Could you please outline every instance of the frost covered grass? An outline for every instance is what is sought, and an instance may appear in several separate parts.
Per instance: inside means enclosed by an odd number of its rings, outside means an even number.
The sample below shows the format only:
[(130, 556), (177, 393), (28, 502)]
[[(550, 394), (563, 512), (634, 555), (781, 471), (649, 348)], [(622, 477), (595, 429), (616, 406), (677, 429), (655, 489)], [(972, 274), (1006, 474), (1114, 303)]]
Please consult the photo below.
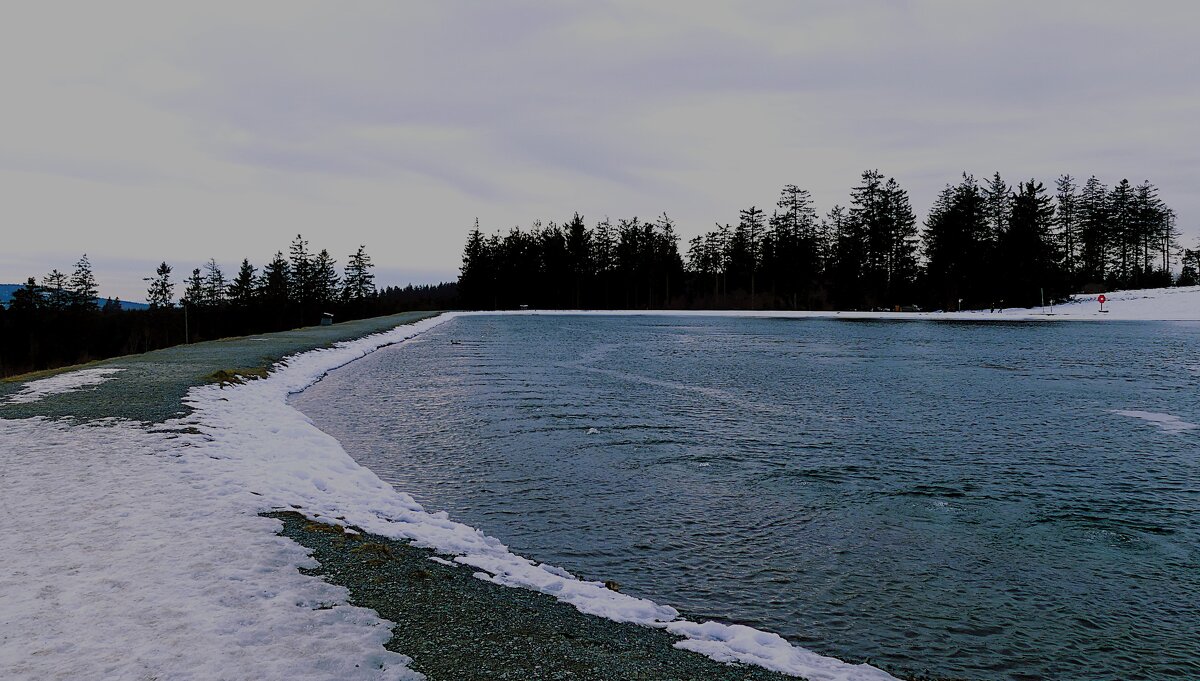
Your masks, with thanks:
[(124, 369), (108, 367), (102, 368), (81, 369), (23, 383), (22, 388), (17, 392), (8, 396), (5, 401), (11, 404), (19, 404), (37, 402), (51, 395), (73, 392), (87, 387), (94, 386), (114, 379)]

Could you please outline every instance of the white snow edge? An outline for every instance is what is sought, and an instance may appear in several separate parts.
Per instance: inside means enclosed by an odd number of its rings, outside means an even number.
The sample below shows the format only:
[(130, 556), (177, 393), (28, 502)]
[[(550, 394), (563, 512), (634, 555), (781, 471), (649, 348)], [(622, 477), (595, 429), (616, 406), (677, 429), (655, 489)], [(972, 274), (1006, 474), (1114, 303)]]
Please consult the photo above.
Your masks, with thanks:
[(877, 681), (895, 678), (873, 666), (851, 664), (794, 646), (776, 634), (715, 622), (695, 623), (680, 619), (675, 608), (607, 589), (601, 582), (582, 581), (560, 568), (534, 562), (510, 552), (501, 542), (474, 528), (450, 520), (444, 512), (429, 514), (407, 494), (400, 492), (354, 461), (334, 438), (319, 430), (307, 417), (287, 404), (286, 397), (315, 383), (328, 372), (384, 346), (400, 342), (457, 317), (458, 313), (447, 314), (323, 349), (290, 356), (277, 365), (266, 378), (235, 386), (210, 385), (193, 388), (184, 399), (195, 411), (182, 421), (203, 433), (192, 458), (206, 461), (222, 493), (254, 493), (263, 509), (295, 507), (310, 518), (347, 525), (392, 538), (408, 539), (480, 570), (494, 583), (531, 589), (551, 595), (587, 614), (664, 629), (686, 638), (675, 646), (702, 653), (718, 661), (756, 664), (775, 671), (822, 681)]
[(1116, 291), (1107, 293), (1103, 313), (1098, 302), (1099, 294), (1074, 294), (1067, 302), (1041, 307), (988, 310), (903, 312), (881, 311), (691, 310), (531, 310), (473, 313), (479, 314), (558, 315), (713, 317), (808, 319), (873, 319), (986, 322), (1047, 321), (1200, 321), (1200, 286)]
[(82, 388), (100, 384), (115, 379), (117, 374), (125, 370), (121, 368), (94, 368), (77, 370), (42, 379), (26, 382), (21, 390), (9, 396), (5, 403), (12, 404), (37, 402), (48, 396), (72, 392)]

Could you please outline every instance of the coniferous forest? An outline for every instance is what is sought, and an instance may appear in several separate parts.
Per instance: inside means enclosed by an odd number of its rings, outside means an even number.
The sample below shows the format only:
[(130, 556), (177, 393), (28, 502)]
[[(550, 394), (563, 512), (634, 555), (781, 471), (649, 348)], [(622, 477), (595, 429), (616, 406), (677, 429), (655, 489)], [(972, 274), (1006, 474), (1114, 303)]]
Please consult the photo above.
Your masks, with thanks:
[[(755, 205), (740, 211), (736, 224), (725, 223), (682, 244), (674, 223), (665, 213), (650, 221), (605, 218), (590, 227), (578, 213), (562, 224), (535, 222), (529, 229), (484, 235), (476, 222), (465, 245), (459, 287), (462, 304), (472, 309), (540, 308), (845, 309), (949, 310), (1028, 306), (1059, 301), (1074, 292), (1194, 284), (1199, 251), (1179, 249), (1175, 215), (1149, 181), (1134, 186), (1127, 179), (1109, 187), (1093, 176), (1083, 183), (1068, 175), (1059, 176), (1052, 189), (1033, 179), (1010, 185), (997, 174), (984, 183), (967, 174), (940, 192), (923, 224), (918, 223), (906, 191), (894, 180), (872, 170), (864, 172), (846, 202), (820, 215), (808, 191), (786, 184), (770, 214)], [(1178, 279), (1172, 278), (1172, 267), (1182, 268)]]
[(87, 256), (82, 256), (71, 275), (53, 270), (39, 281), (32, 277), (14, 293), (7, 307), (0, 305), (0, 377), (172, 346), (181, 343), (289, 329), (318, 323), (324, 313), (332, 314), (337, 322), (410, 310), (446, 309), (455, 306), (457, 285), (453, 284), (376, 288), (372, 260), (361, 245), (349, 258), (339, 274), (336, 260), (325, 250), (314, 252), (299, 234), (286, 252), (279, 251), (260, 269), (244, 258), (237, 272), (228, 276), (213, 259), (177, 281), (174, 269), (164, 261), (146, 279), (148, 309), (122, 309), (119, 299), (98, 300), (98, 286)]

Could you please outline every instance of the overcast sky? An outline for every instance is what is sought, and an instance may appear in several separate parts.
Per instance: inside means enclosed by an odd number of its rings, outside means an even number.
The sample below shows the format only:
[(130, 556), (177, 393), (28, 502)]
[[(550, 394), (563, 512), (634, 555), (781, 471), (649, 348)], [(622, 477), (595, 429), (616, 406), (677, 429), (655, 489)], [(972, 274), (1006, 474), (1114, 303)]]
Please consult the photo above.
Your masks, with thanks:
[(981, 177), (998, 170), (1009, 180), (1095, 174), (1106, 182), (1152, 180), (1177, 213), (1189, 246), (1200, 232), (1200, 4), (1193, 2), (617, 2), (20, 3), (0, 21), (0, 284), (71, 267), (82, 252), (90, 254), (104, 294), (144, 300), (143, 278), (164, 258), (180, 277), (212, 256), (231, 271), (244, 255), (259, 266), (298, 233), (343, 261), (362, 242), (376, 261), (381, 285), (455, 279), (463, 241), (476, 216), (487, 231), (552, 219), (672, 215), (685, 238), (736, 218), (739, 207), (772, 206), (782, 184), (810, 188), (821, 212), (842, 202), (864, 169), (877, 168), (909, 190), (921, 221), (937, 190), (966, 171)]

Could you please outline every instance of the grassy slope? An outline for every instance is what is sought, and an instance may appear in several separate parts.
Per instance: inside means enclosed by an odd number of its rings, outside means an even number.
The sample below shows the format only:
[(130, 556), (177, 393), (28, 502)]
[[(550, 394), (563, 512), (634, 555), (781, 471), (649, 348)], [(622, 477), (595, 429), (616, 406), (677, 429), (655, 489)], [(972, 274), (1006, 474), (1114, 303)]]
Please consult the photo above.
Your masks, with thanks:
[[(93, 419), (115, 417), (158, 423), (182, 414), (184, 409), (181, 401), (189, 388), (210, 381), (215, 373), (225, 370), (241, 370), (245, 372), (264, 369), (288, 355), (383, 331), (430, 316), (435, 313), (416, 312), (340, 323), (325, 327), (308, 327), (290, 331), (182, 345), (137, 355), (130, 355), (89, 363), (88, 368), (110, 367), (125, 369), (116, 379), (91, 388), (47, 397), (40, 401), (27, 404), (0, 404), (0, 418), (11, 419), (37, 416)], [(25, 381), (41, 378), (81, 368), (75, 366), (18, 377), (0, 383), (0, 403), (9, 394), (19, 391)]]

